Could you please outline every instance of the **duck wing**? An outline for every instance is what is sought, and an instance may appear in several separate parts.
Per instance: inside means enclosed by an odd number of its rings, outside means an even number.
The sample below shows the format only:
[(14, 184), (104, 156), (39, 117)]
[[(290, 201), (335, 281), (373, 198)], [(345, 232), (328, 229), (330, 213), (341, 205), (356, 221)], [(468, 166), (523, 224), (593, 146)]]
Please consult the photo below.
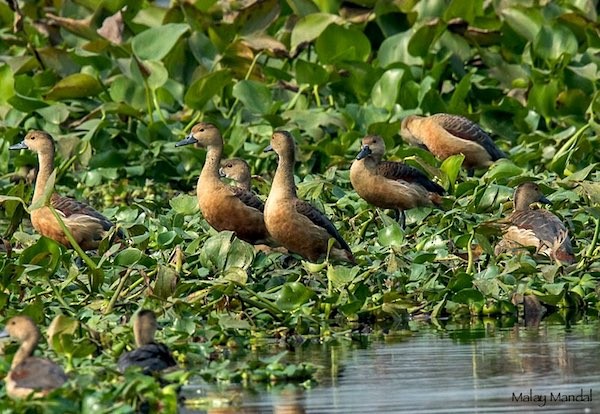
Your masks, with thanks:
[[(102, 227), (106, 231), (110, 230), (115, 225), (109, 219), (88, 205), (78, 201), (69, 197), (64, 197), (57, 194), (53, 193), (50, 201), (51, 205), (65, 217), (68, 218), (75, 218), (78, 216), (85, 216), (87, 219), (91, 218), (96, 220)], [(121, 238), (126, 237), (120, 228), (117, 234)]]
[(465, 117), (459, 115), (443, 114), (436, 114), (431, 116), (441, 127), (451, 134), (465, 140), (474, 141), (483, 147), (489, 154), (494, 162), (495, 161), (501, 158), (506, 158), (506, 156), (496, 145), (492, 139), (479, 125)]
[(521, 228), (533, 231), (536, 237), (542, 241), (547, 245), (551, 247), (558, 245), (563, 247), (568, 254), (573, 254), (572, 247), (567, 228), (559, 218), (550, 211), (541, 209), (531, 210), (516, 211), (511, 215), (510, 220), (514, 225)]
[(320, 211), (311, 204), (302, 200), (296, 199), (295, 204), (296, 211), (309, 219), (316, 225), (326, 230), (332, 238), (333, 237), (345, 251), (351, 252), (351, 249), (328, 218)]
[(411, 183), (419, 184), (427, 190), (438, 194), (443, 195), (445, 192), (444, 188), (431, 180), (421, 171), (413, 167), (401, 162), (383, 161), (377, 167), (377, 174), (392, 180), (402, 180)]
[(21, 388), (25, 388), (37, 390), (51, 390), (59, 387), (67, 381), (68, 379), (63, 369), (52, 361), (43, 358), (33, 357), (29, 357), (10, 371), (10, 378), (15, 382), (15, 386)]
[(132, 351), (122, 354), (119, 359), (117, 364), (119, 372), (124, 372), (129, 366), (139, 366), (144, 374), (149, 374), (163, 370), (176, 365), (176, 362), (172, 356), (167, 346), (160, 343), (152, 343), (141, 346)]
[(230, 187), (234, 195), (243, 203), (247, 206), (254, 208), (264, 213), (264, 202), (257, 196), (252, 192), (242, 188), (238, 187)]

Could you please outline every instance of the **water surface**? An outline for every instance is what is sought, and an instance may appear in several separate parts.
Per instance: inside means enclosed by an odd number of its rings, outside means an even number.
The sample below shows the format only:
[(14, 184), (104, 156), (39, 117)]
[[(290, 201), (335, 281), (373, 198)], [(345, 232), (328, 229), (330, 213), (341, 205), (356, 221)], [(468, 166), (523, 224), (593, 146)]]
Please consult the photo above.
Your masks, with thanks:
[[(568, 325), (547, 322), (533, 327), (516, 326), (503, 329), (480, 324), (475, 329), (449, 325), (442, 329), (423, 324), (411, 324), (410, 330), (386, 335), (384, 340), (373, 340), (364, 347), (343, 341), (336, 344), (303, 346), (292, 355), (294, 361), (308, 360), (324, 367), (317, 385), (307, 390), (299, 386), (285, 386), (253, 392), (241, 390), (220, 390), (224, 398), (229, 398), (234, 391), (238, 396), (233, 405), (205, 410), (187, 410), (187, 412), (296, 413), (362, 413), (423, 412), (432, 413), (465, 412), (600, 412), (600, 326), (597, 320)], [(189, 386), (184, 393), (192, 398), (197, 388)]]

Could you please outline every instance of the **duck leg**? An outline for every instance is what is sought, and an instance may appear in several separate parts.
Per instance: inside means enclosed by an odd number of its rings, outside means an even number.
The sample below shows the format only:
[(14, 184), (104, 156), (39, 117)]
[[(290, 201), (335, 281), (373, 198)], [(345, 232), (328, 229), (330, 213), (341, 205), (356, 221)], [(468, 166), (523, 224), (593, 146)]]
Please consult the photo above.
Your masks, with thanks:
[(395, 219), (400, 225), (403, 230), (405, 229), (406, 225), (406, 218), (404, 210), (396, 209), (394, 211), (395, 215)]

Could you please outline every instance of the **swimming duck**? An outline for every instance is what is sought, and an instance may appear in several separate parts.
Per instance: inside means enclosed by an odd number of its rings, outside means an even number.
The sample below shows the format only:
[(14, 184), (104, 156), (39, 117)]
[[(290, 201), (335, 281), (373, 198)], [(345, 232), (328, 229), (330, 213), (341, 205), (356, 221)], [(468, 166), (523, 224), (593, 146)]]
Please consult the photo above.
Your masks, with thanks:
[(417, 207), (441, 203), (441, 197), (444, 193), (444, 189), (430, 179), (421, 171), (403, 163), (390, 161), (381, 161), (385, 151), (385, 142), (380, 136), (370, 135), (362, 138), (362, 147), (350, 169), (350, 178), (352, 185), (358, 194), (369, 203), (377, 207), (393, 209), (401, 226), (405, 227), (405, 217), (404, 210)]
[(401, 125), (401, 136), (411, 144), (424, 147), (437, 157), (443, 160), (452, 155), (463, 153), (464, 157), (463, 164), (471, 177), (475, 168), (487, 168), (495, 161), (506, 156), (495, 144), (488, 134), (477, 124), (462, 116), (442, 113), (425, 117), (412, 115), (405, 118)]
[(232, 187), (221, 181), (219, 171), (220, 163), (223, 150), (223, 140), (217, 127), (212, 124), (203, 122), (195, 125), (188, 136), (176, 144), (177, 147), (192, 144), (197, 144), (207, 149), (206, 160), (199, 177), (197, 187), (197, 196), (200, 209), (206, 221), (217, 231), (229, 230), (234, 232), (238, 238), (253, 244), (268, 244), (270, 240), (269, 234), (265, 225), (262, 211), (255, 207), (252, 203), (246, 204), (246, 198), (238, 196), (239, 192)]
[(122, 354), (118, 361), (118, 368), (120, 372), (124, 372), (129, 366), (137, 366), (141, 367), (144, 374), (152, 374), (177, 365), (168, 348), (165, 344), (153, 342), (157, 326), (156, 316), (152, 310), (140, 310), (133, 321), (133, 329), (136, 346), (137, 348), (132, 351)]
[(552, 204), (542, 193), (538, 185), (527, 181), (516, 188), (514, 196), (514, 212), (506, 219), (507, 225), (503, 238), (497, 245), (495, 249), (496, 254), (526, 246), (534, 246), (537, 252), (550, 257), (560, 262), (569, 264), (574, 262), (575, 258), (573, 252), (570, 238), (567, 229), (560, 219), (550, 211), (543, 209), (532, 210), (529, 205), (537, 201), (547, 204)]
[(271, 189), (266, 202), (264, 211), (265, 223), (269, 232), (275, 240), (292, 252), (298, 253), (309, 260), (314, 262), (326, 256), (328, 249), (328, 241), (331, 237), (336, 241), (331, 250), (331, 257), (335, 259), (354, 262), (354, 258), (348, 245), (328, 218), (322, 213), (309, 203), (297, 198), (293, 172), (295, 157), (294, 141), (291, 135), (285, 131), (276, 131), (272, 136), (270, 145), (264, 151), (275, 151), (279, 157), (279, 161), (274, 177)]
[[(111, 221), (88, 205), (67, 197), (52, 193), (50, 203), (58, 213), (80, 247), (85, 250), (93, 250), (97, 248), (100, 242), (106, 234), (114, 225)], [(55, 144), (53, 138), (46, 132), (33, 130), (29, 132), (21, 143), (10, 146), (10, 150), (28, 149), (38, 154), (39, 167), (32, 200), (32, 206), (43, 197), (47, 181), (54, 169)], [(55, 217), (46, 205), (31, 211), (31, 221), (34, 228), (37, 232), (58, 242), (67, 247), (71, 247), (69, 242)], [(120, 228), (117, 234), (120, 238), (125, 238)]]
[(35, 398), (45, 396), (55, 389), (61, 387), (68, 379), (63, 369), (55, 363), (47, 359), (32, 356), (41, 336), (39, 330), (31, 318), (24, 316), (15, 316), (8, 321), (4, 330), (0, 332), (0, 338), (12, 338), (22, 343), (13, 358), (10, 370), (5, 378), (7, 394), (13, 398), (25, 398), (32, 394)]
[(219, 170), (219, 176), (232, 180), (236, 184), (230, 188), (238, 198), (245, 204), (251, 207), (253, 207), (263, 212), (264, 210), (264, 202), (251, 191), (251, 178), (250, 169), (246, 161), (240, 158), (225, 159), (221, 161), (221, 166)]

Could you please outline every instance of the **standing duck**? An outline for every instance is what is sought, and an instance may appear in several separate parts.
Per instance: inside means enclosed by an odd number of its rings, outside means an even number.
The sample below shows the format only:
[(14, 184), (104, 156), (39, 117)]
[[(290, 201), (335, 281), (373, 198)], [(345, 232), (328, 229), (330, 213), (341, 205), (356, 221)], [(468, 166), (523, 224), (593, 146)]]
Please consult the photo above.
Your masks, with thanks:
[[(85, 250), (93, 250), (97, 248), (100, 242), (106, 234), (114, 225), (110, 220), (89, 206), (76, 200), (53, 193), (50, 199), (50, 204), (58, 213), (80, 247)], [(44, 195), (46, 184), (54, 168), (55, 143), (53, 139), (48, 133), (41, 131), (30, 131), (21, 143), (9, 147), (10, 150), (28, 149), (38, 154), (39, 167), (32, 200), (32, 205), (36, 204)], [(31, 211), (31, 221), (34, 228), (37, 232), (58, 242), (67, 247), (71, 247), (69, 242), (55, 217), (47, 206), (42, 206)], [(125, 238), (123, 233), (120, 229), (117, 234), (121, 238)]]
[(328, 241), (332, 238), (336, 240), (331, 250), (331, 257), (337, 259), (354, 263), (354, 258), (348, 245), (328, 218), (322, 213), (309, 203), (297, 198), (293, 172), (295, 157), (294, 141), (291, 135), (285, 131), (276, 131), (272, 136), (270, 145), (264, 151), (275, 151), (279, 157), (278, 165), (274, 177), (271, 189), (265, 205), (265, 223), (269, 232), (275, 240), (291, 251), (299, 254), (311, 261), (317, 261), (326, 256), (328, 249)]
[(238, 198), (245, 204), (251, 207), (253, 207), (263, 212), (264, 210), (264, 202), (251, 191), (251, 178), (250, 169), (246, 161), (240, 158), (234, 158), (221, 161), (221, 166), (219, 170), (219, 176), (232, 180), (236, 184), (230, 188)]
[(118, 369), (122, 374), (129, 366), (139, 366), (144, 374), (150, 374), (158, 372), (177, 365), (168, 348), (165, 344), (154, 342), (155, 333), (157, 329), (157, 323), (155, 314), (150, 310), (140, 310), (134, 319), (133, 324), (133, 329), (136, 347), (133, 351), (127, 352), (121, 355), (118, 361)]
[(503, 252), (520, 248), (524, 246), (534, 246), (537, 252), (564, 263), (570, 264), (575, 261), (570, 238), (567, 229), (560, 219), (550, 211), (543, 209), (532, 210), (529, 205), (537, 201), (547, 204), (552, 204), (542, 193), (538, 185), (527, 181), (516, 188), (514, 196), (514, 212), (505, 220), (508, 224), (502, 239), (496, 246), (495, 251), (497, 255)]
[(495, 161), (506, 156), (495, 144), (488, 134), (477, 124), (462, 116), (442, 113), (425, 117), (412, 115), (405, 118), (401, 125), (401, 137), (413, 145), (423, 146), (437, 157), (443, 160), (454, 154), (463, 154), (465, 158), (463, 164), (468, 171), (469, 176), (472, 176), (475, 168), (487, 168)]
[(195, 125), (188, 136), (176, 144), (177, 147), (192, 144), (197, 144), (207, 149), (206, 159), (198, 180), (197, 189), (197, 196), (200, 209), (206, 221), (217, 231), (231, 230), (241, 239), (252, 244), (264, 244), (269, 242), (269, 234), (265, 225), (262, 211), (255, 207), (252, 203), (246, 204), (246, 197), (240, 197), (234, 188), (221, 181), (219, 171), (223, 148), (223, 140), (219, 131), (213, 124), (201, 122)]
[(377, 207), (393, 209), (397, 219), (404, 229), (405, 223), (405, 217), (404, 210), (421, 206), (426, 206), (434, 204), (439, 205), (444, 192), (443, 188), (431, 180), (421, 171), (403, 163), (390, 161), (381, 161), (385, 151), (385, 141), (379, 136), (370, 135), (363, 138), (361, 149), (350, 169), (350, 178), (352, 185), (358, 194), (369, 203)]
[(0, 334), (0, 338), (10, 337), (20, 342), (20, 346), (13, 358), (10, 370), (5, 378), (7, 394), (13, 398), (25, 398), (33, 394), (34, 397), (41, 397), (45, 396), (55, 389), (61, 387), (68, 379), (63, 369), (53, 362), (47, 359), (32, 356), (40, 338), (39, 330), (33, 321), (28, 316), (15, 316), (8, 321), (4, 329)]

